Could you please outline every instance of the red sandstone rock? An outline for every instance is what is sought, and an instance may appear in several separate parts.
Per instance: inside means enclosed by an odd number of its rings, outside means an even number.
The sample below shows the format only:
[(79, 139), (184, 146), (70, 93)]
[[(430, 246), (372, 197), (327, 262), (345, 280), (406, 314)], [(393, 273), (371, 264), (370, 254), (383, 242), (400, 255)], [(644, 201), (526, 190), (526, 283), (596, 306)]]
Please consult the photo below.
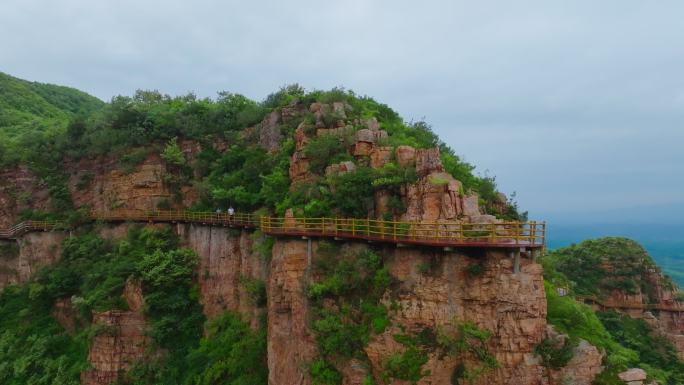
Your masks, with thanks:
[(334, 164), (326, 167), (325, 174), (326, 176), (337, 175), (341, 175), (352, 172), (356, 171), (356, 166), (353, 162), (349, 161), (345, 161), (338, 164)]
[(444, 170), (441, 160), (440, 153), (438, 148), (433, 148), (429, 149), (420, 149), (416, 151), (416, 170), (419, 177), (423, 177), (435, 172), (443, 172)]
[(271, 272), (268, 285), (268, 339), (267, 343), (269, 374), (269, 385), (308, 385), (312, 383), (306, 368), (316, 355), (316, 343), (308, 324), (308, 303), (305, 291), (305, 280), (309, 267), (309, 262), (307, 252), (307, 242), (299, 240), (277, 240), (274, 246), (271, 264)]
[(76, 317), (77, 315), (72, 306), (70, 298), (62, 298), (56, 300), (54, 304), (52, 309), (51, 314), (55, 319), (67, 332), (71, 334), (75, 333), (77, 324)]
[[(146, 333), (147, 326), (141, 310), (133, 311), (112, 310), (93, 314), (93, 324), (102, 326), (102, 331), (93, 338), (89, 351), (88, 360), (92, 368), (81, 375), (81, 385), (108, 385), (119, 378), (123, 374), (137, 361), (144, 357), (146, 347), (149, 342)], [(138, 281), (129, 280), (124, 291), (129, 308), (139, 307), (143, 303), (142, 290)]]
[(67, 234), (63, 232), (56, 231), (54, 232), (36, 232), (26, 234), (16, 241), (2, 241), (8, 244), (16, 242), (17, 254), (4, 256), (0, 260), (0, 289), (11, 284), (18, 284), (28, 282), (33, 275), (43, 267), (54, 264), (59, 258), (61, 254), (61, 245)]
[(259, 325), (259, 317), (266, 310), (259, 307), (247, 291), (243, 282), (246, 278), (267, 281), (265, 259), (255, 253), (253, 245), (255, 240), (249, 232), (243, 231), (236, 233), (227, 228), (195, 225), (179, 225), (178, 230), (183, 243), (195, 251), (199, 257), (199, 265), (197, 269), (201, 295), (200, 299), (204, 312), (208, 319), (212, 319), (228, 310), (238, 312), (256, 329)]
[(259, 136), (259, 143), (262, 148), (269, 152), (273, 152), (278, 150), (283, 139), (280, 127), (280, 123), (282, 122), (282, 118), (280, 110), (274, 110), (264, 118), (264, 120), (260, 123), (258, 128)]
[[(573, 350), (573, 356), (567, 364), (560, 370), (551, 370), (549, 374), (552, 379), (554, 384), (561, 384), (570, 383), (578, 385), (588, 385), (592, 384), (597, 375), (603, 370), (602, 364), (603, 356), (596, 347), (581, 339), (578, 344)], [(557, 333), (552, 326), (548, 326), (545, 338), (549, 338), (561, 345), (569, 338), (567, 335)]]
[(370, 166), (376, 169), (381, 168), (387, 163), (391, 162), (392, 152), (392, 147), (374, 147), (370, 153)]
[(643, 369), (637, 368), (633, 368), (618, 374), (618, 376), (621, 380), (629, 383), (634, 382), (641, 381), (645, 381), (647, 378), (647, 374)]
[(396, 156), (399, 166), (404, 167), (409, 167), (415, 165), (416, 157), (416, 150), (410, 146), (401, 145), (396, 148)]
[(305, 181), (310, 179), (312, 175), (309, 171), (309, 159), (305, 156), (303, 152), (295, 152), (290, 160), (289, 173), (290, 178), (293, 185), (299, 182)]

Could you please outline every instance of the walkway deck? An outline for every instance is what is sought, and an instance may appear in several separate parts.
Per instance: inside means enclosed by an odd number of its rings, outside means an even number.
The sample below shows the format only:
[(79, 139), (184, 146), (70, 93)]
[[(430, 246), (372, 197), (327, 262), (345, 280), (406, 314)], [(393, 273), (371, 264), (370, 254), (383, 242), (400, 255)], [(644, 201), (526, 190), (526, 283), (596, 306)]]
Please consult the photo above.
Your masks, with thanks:
[[(193, 223), (260, 230), (270, 236), (322, 237), (345, 239), (352, 239), (407, 245), (464, 248), (514, 248), (536, 249), (543, 248), (545, 243), (545, 223), (531, 222), (478, 223), (388, 221), (368, 219), (333, 218), (278, 218), (245, 214), (236, 214), (182, 211), (151, 211), (118, 210), (109, 212), (96, 212), (91, 215), (91, 220), (107, 222)], [(68, 228), (64, 222), (25, 221), (9, 229), (0, 230), (0, 239), (12, 239), (32, 231), (48, 231)]]

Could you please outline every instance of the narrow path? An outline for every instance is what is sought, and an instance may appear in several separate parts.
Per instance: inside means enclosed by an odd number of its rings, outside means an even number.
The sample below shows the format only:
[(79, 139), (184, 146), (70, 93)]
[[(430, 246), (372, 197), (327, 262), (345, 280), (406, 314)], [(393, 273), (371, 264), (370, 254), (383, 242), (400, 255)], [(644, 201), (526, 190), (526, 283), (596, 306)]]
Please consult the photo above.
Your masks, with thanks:
[[(155, 211), (117, 210), (106, 212), (96, 212), (91, 215), (92, 221), (113, 222), (186, 223), (192, 223), (252, 229), (259, 230), (268, 235), (302, 237), (324, 237), (338, 239), (353, 239), (404, 245), (428, 246), (432, 247), (534, 249), (543, 249), (545, 242), (545, 223), (529, 222), (478, 223), (438, 222), (418, 222), (347, 218), (295, 218), (289, 217), (279, 218), (246, 214), (236, 214), (182, 211)], [(67, 223), (58, 221), (24, 221), (8, 229), (0, 229), (0, 239), (14, 239), (29, 232), (61, 230), (68, 229)]]

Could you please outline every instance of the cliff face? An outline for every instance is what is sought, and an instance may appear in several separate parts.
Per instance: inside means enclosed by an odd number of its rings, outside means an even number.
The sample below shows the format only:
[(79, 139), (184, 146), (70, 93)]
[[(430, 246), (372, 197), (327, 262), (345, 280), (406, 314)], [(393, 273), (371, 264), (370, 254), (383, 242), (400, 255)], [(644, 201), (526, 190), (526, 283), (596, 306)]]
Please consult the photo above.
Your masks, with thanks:
[(88, 359), (92, 369), (82, 373), (81, 380), (82, 385), (99, 385), (110, 384), (115, 381), (135, 363), (144, 357), (146, 347), (149, 343), (149, 339), (146, 334), (146, 323), (142, 313), (143, 301), (142, 288), (139, 282), (130, 279), (126, 285), (123, 296), (129, 306), (129, 311), (115, 310), (94, 313), (92, 322), (97, 328), (97, 335), (92, 339)]
[[(386, 294), (387, 306), (391, 302), (400, 310), (393, 313), (391, 320), (393, 327), (372, 338), (365, 350), (371, 365), (369, 373), (379, 381), (383, 373), (383, 362), (394, 353), (401, 352), (403, 348), (392, 336), (401, 331), (418, 331), (426, 328), (437, 329), (459, 322), (470, 322), (493, 334), (487, 346), (501, 366), (477, 379), (475, 384), (540, 384), (544, 382), (543, 371), (532, 351), (543, 337), (546, 327), (546, 307), (541, 266), (529, 260), (523, 260), (520, 273), (514, 275), (511, 259), (504, 253), (490, 252), (477, 258), (451, 252), (388, 248), (384, 250), (385, 264), (391, 276), (399, 284)], [(297, 241), (278, 241), (274, 247), (269, 286), (268, 341), (270, 384), (311, 384), (306, 368), (316, 355), (315, 337), (307, 320), (311, 318), (310, 309), (304, 289), (311, 272), (311, 265), (319, 258), (317, 242)], [(430, 375), (425, 376), (418, 384), (444, 384), (450, 382), (456, 368), (473, 357), (448, 357), (434, 352), (423, 367)], [(366, 374), (354, 359), (338, 367), (346, 384), (361, 384)], [(468, 272), (469, 266), (482, 264), (485, 268), (481, 275), (472, 278)], [(431, 265), (429, 272), (421, 272), (421, 266)]]
[(260, 284), (268, 279), (268, 260), (254, 249), (255, 236), (251, 232), (219, 227), (188, 225), (178, 224), (177, 229), (183, 243), (197, 253), (199, 257), (198, 277), (201, 293), (201, 302), (206, 316), (210, 319), (215, 317), (227, 310), (240, 312), (245, 318), (251, 322), (253, 328), (257, 328), (265, 310), (260, 302), (264, 300), (259, 292), (250, 291), (250, 283)]
[(61, 252), (61, 244), (66, 235), (61, 232), (38, 232), (26, 234), (17, 241), (4, 241), (0, 242), (0, 289), (11, 284), (18, 284), (26, 282), (42, 267), (55, 263), (58, 259)]
[[(95, 211), (108, 211), (118, 209), (152, 210), (162, 203), (174, 208), (189, 207), (197, 201), (197, 194), (188, 186), (178, 187), (178, 192), (164, 180), (172, 174), (157, 154), (150, 154), (140, 163), (125, 171), (116, 158), (102, 157), (72, 161), (67, 160), (63, 164), (63, 172), (69, 176), (66, 186), (71, 194), (75, 207), (87, 207)], [(4, 170), (0, 173), (0, 228), (8, 228), (17, 223), (23, 211), (47, 211), (51, 208), (48, 186), (27, 167), (22, 166), (16, 168)], [(186, 149), (185, 156), (190, 160), (199, 149), (195, 142), (182, 142)]]
[[(591, 303), (595, 310), (616, 310), (626, 314), (633, 318), (643, 319), (658, 333), (662, 335), (672, 342), (677, 350), (680, 358), (684, 359), (684, 303), (677, 300), (678, 289), (660, 271), (653, 267), (648, 267), (642, 276), (630, 278), (634, 283), (634, 287), (629, 290), (617, 289), (602, 292), (601, 302)], [(622, 268), (620, 261), (614, 261), (604, 265), (607, 270), (614, 270)]]

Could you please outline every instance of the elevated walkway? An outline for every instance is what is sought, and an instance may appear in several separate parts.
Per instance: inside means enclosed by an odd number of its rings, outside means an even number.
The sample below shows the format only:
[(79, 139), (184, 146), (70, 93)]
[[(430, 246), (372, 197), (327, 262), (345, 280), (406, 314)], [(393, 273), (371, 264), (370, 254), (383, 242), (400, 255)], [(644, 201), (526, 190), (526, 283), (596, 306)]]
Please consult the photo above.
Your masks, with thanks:
[[(106, 222), (192, 223), (259, 230), (268, 235), (294, 237), (322, 237), (338, 239), (352, 239), (395, 244), (399, 246), (406, 245), (451, 248), (480, 248), (541, 249), (545, 244), (545, 222), (467, 223), (449, 222), (429, 222), (391, 221), (349, 218), (296, 218), (288, 217), (280, 218), (237, 213), (233, 215), (223, 213), (180, 211), (157, 211), (118, 210), (106, 212), (93, 212), (90, 220)], [(49, 231), (69, 228), (65, 222), (53, 221), (26, 221), (7, 229), (0, 229), (0, 239), (12, 239), (32, 231)]]
[(607, 302), (604, 301), (592, 296), (575, 296), (576, 299), (587, 305), (594, 305), (604, 310), (610, 310), (610, 309), (626, 311), (632, 310), (645, 311), (650, 311), (654, 310), (656, 311), (679, 312), (684, 312), (684, 306), (678, 303), (664, 304), (654, 303), (656, 304), (630, 304)]

